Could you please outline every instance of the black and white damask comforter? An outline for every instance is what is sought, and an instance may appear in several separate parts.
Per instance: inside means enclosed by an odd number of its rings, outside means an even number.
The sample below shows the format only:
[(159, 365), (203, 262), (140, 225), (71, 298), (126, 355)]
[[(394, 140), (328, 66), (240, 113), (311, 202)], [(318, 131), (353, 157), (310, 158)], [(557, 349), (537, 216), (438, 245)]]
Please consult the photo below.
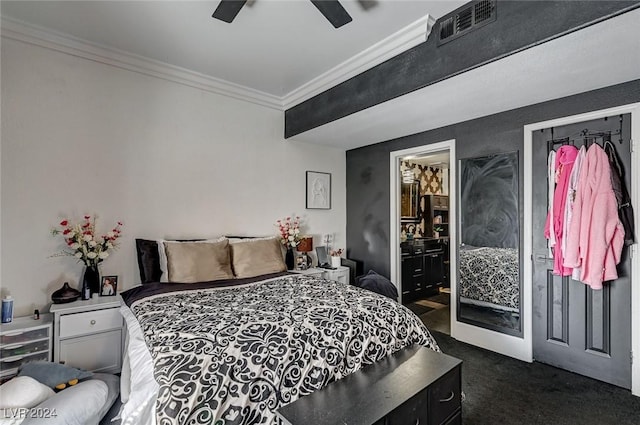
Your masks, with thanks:
[(469, 302), (509, 311), (519, 311), (520, 286), (519, 277), (519, 261), (518, 250), (509, 248), (475, 247), (464, 246), (460, 250), (460, 260), (458, 289), (462, 302)]
[(378, 294), (347, 285), (302, 275), (289, 275), (228, 288), (218, 286), (158, 294), (145, 297), (123, 297), (138, 321), (153, 361), (154, 375), (159, 387), (155, 408), (157, 424), (270, 424), (279, 422), (274, 413), (278, 408), (291, 402), (411, 344), (419, 344), (439, 351), (438, 346), (420, 319), (403, 306)]

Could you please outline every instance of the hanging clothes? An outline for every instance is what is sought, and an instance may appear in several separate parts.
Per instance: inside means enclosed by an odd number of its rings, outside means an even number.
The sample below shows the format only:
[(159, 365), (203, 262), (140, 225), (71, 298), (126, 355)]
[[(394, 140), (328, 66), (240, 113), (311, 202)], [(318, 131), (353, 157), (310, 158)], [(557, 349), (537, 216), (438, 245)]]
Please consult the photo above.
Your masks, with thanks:
[[(586, 154), (586, 149), (584, 144), (579, 150), (574, 162), (572, 170), (569, 178), (567, 194), (565, 204), (565, 210), (563, 227), (567, 233), (570, 228), (570, 225), (573, 218), (573, 207), (575, 200), (578, 184), (578, 180), (582, 163)], [(563, 258), (563, 266), (566, 268), (572, 268), (572, 278), (575, 280), (580, 280), (580, 267), (570, 267)], [(567, 246), (567, 237), (562, 238), (562, 246), (563, 252), (566, 252)]]
[(593, 144), (589, 148), (582, 162), (578, 180), (578, 184), (571, 223), (566, 236), (567, 240), (564, 264), (570, 267), (581, 267), (580, 274), (580, 280), (594, 289), (602, 289), (603, 281), (610, 281), (618, 278), (616, 267), (620, 260), (624, 238), (624, 229), (618, 217), (618, 208), (611, 182), (611, 172), (607, 155), (598, 144)]
[(562, 248), (565, 229), (564, 228), (565, 208), (570, 177), (574, 163), (578, 153), (578, 149), (574, 146), (570, 145), (565, 145), (560, 147), (556, 153), (555, 166), (556, 182), (553, 199), (553, 210), (549, 211), (547, 221), (549, 227), (545, 229), (545, 234), (551, 236), (551, 225), (553, 225), (553, 232), (555, 236), (555, 245), (553, 249), (553, 254), (554, 264), (553, 273), (562, 276), (569, 276), (572, 272), (571, 268), (564, 267), (563, 263), (564, 253)]
[(555, 168), (556, 152), (551, 150), (548, 156), (548, 173), (547, 177), (548, 187), (548, 213), (545, 225), (545, 236), (548, 240), (548, 254), (549, 258), (553, 258), (553, 248), (556, 244), (553, 220), (551, 220), (554, 202), (554, 193), (556, 181), (556, 172)]
[(623, 226), (625, 232), (624, 245), (631, 245), (635, 242), (633, 210), (630, 197), (624, 181), (624, 171), (621, 163), (614, 146), (611, 142), (607, 141), (604, 146), (604, 150), (608, 158), (611, 171), (611, 181), (613, 190), (617, 201), (619, 218)]

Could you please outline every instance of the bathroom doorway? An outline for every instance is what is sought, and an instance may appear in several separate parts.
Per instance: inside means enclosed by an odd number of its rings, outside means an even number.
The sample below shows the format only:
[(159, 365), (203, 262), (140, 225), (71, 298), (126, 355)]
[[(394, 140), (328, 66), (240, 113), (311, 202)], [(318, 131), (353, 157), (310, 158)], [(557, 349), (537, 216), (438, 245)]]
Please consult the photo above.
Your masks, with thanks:
[(455, 238), (455, 214), (453, 208), (455, 201), (452, 197), (453, 187), (451, 180), (452, 157), (453, 141), (449, 141), (391, 153), (392, 170), (391, 261), (392, 276), (401, 296), (400, 302), (419, 316), (429, 329), (451, 335), (452, 312), (455, 308), (452, 296), (452, 289), (455, 285), (454, 269), (451, 262), (452, 242)]

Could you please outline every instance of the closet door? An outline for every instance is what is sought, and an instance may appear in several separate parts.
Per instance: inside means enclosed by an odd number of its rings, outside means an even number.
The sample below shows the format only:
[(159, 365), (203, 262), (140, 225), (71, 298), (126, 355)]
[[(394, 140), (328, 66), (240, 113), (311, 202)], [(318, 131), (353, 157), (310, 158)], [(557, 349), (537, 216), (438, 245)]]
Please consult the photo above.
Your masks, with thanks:
[[(624, 248), (618, 269), (619, 279), (605, 283), (603, 290), (592, 290), (589, 286), (571, 278), (553, 275), (553, 260), (549, 256), (544, 231), (548, 203), (547, 164), (547, 141), (552, 138), (550, 129), (535, 132), (533, 142), (533, 352), (535, 360), (626, 388), (631, 387), (631, 267), (628, 248)], [(623, 121), (622, 144), (618, 143), (619, 135), (614, 134), (620, 127), (620, 117), (617, 116), (554, 128), (554, 139), (571, 137), (578, 149), (582, 144), (584, 139), (580, 137), (580, 132), (587, 128), (591, 132), (613, 132), (612, 140), (624, 167), (627, 188), (631, 190), (630, 116), (625, 114)], [(603, 139), (595, 139), (602, 147)]]

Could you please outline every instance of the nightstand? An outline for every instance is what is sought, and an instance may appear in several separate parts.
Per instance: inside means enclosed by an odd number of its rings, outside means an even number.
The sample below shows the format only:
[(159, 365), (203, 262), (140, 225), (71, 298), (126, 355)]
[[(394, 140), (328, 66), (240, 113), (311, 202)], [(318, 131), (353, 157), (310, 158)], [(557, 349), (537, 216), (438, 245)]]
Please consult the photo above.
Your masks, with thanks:
[(349, 284), (349, 274), (350, 270), (349, 267), (344, 266), (340, 266), (335, 269), (320, 269), (324, 271), (323, 278), (330, 280), (336, 281), (345, 284)]
[(18, 367), (25, 362), (38, 360), (51, 361), (52, 357), (52, 314), (42, 314), (38, 320), (34, 320), (31, 316), (27, 317), (16, 318), (13, 322), (0, 324), (0, 382), (4, 382), (17, 374)]
[(121, 300), (120, 296), (110, 297), (102, 297), (96, 296), (90, 300), (61, 304), (53, 304), (50, 309), (54, 317), (54, 361), (64, 363), (70, 366), (80, 368), (94, 372), (119, 373), (122, 365), (123, 339), (123, 318), (120, 313)]
[(321, 278), (323, 277), (324, 269), (316, 268), (308, 268), (310, 269), (302, 270), (289, 270), (289, 272), (311, 276)]
[(346, 284), (350, 283), (349, 282), (349, 274), (350, 270), (349, 267), (340, 266), (335, 269), (327, 269), (316, 267), (305, 270), (290, 270), (290, 272), (298, 273), (335, 281)]

